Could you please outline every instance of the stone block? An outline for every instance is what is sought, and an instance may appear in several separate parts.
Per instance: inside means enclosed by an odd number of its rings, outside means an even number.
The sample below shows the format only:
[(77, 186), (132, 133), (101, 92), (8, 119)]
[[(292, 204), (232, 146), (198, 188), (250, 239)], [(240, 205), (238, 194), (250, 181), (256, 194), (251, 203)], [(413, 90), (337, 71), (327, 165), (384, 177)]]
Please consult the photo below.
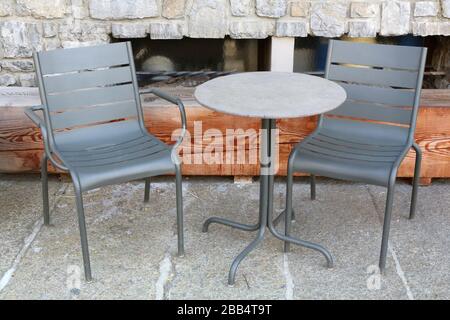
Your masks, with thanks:
[(411, 7), (410, 2), (400, 1), (388, 1), (382, 3), (381, 31), (381, 34), (387, 36), (401, 35), (409, 33), (410, 29)]
[(163, 0), (162, 5), (162, 16), (169, 19), (176, 19), (183, 18), (185, 15), (185, 0)]
[(156, 22), (150, 24), (150, 35), (151, 39), (179, 39), (183, 38), (184, 34), (184, 23), (180, 22), (172, 23), (174, 22)]
[(156, 0), (136, 0), (132, 1), (116, 0), (89, 0), (89, 10), (92, 18), (107, 20), (110, 19), (134, 19), (151, 17), (155, 17), (159, 15), (158, 4)]
[(346, 22), (347, 12), (348, 8), (346, 3), (340, 2), (333, 3), (329, 2), (314, 2), (311, 7), (311, 11), (310, 26), (312, 34), (317, 36), (330, 37), (338, 37), (345, 33)]
[(144, 38), (147, 36), (148, 32), (148, 28), (147, 24), (139, 23), (113, 23), (112, 26), (112, 36), (115, 38)]
[(259, 16), (275, 18), (278, 18), (286, 15), (288, 2), (287, 0), (256, 0), (256, 14)]
[(37, 23), (32, 23), (17, 21), (7, 21), (3, 22), (0, 22), (0, 57), (12, 58), (21, 57), (31, 57), (34, 49), (38, 51), (42, 49), (42, 37), (39, 29)]
[(280, 21), (277, 21), (276, 26), (276, 31), (275, 35), (279, 37), (306, 37), (308, 34), (308, 25), (307, 21), (302, 20), (302, 21), (297, 20), (291, 21), (284, 20)]
[(252, 21), (234, 21), (230, 23), (229, 30), (229, 34), (231, 38), (238, 39), (252, 39), (250, 38), (259, 39), (263, 39), (269, 36), (273, 35), (275, 27), (275, 22), (271, 21), (262, 21), (254, 20)]

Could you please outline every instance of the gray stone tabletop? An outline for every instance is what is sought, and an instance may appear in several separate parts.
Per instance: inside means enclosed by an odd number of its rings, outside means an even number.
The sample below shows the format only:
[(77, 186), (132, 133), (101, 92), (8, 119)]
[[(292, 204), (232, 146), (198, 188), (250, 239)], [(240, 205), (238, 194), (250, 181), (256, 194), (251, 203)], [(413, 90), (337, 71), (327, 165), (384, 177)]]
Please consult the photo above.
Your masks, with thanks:
[(343, 103), (346, 98), (346, 92), (341, 86), (329, 80), (314, 76), (299, 73), (281, 72), (247, 72), (222, 77), (211, 80), (197, 87), (195, 97), (202, 106), (221, 112), (241, 116), (256, 117), (269, 119), (302, 117), (320, 114), (334, 109)]

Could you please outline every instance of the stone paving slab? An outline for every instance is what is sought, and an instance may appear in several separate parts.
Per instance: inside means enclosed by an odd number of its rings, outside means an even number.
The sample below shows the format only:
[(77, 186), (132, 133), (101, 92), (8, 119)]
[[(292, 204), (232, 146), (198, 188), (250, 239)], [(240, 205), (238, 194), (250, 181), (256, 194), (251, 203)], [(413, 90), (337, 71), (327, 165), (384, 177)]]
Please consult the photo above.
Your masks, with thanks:
[[(381, 221), (386, 189), (318, 178), (316, 201), (309, 200), (309, 186), (305, 178), (296, 179), (294, 186), (294, 207), (298, 215), (293, 227), (293, 235), (322, 244), (330, 250), (335, 260), (335, 268), (327, 269), (322, 254), (293, 246), (288, 254), (282, 253), (282, 242), (268, 235), (263, 243), (243, 261), (238, 271), (234, 288), (227, 285), (228, 270), (234, 258), (256, 235), (212, 224), (208, 233), (201, 233), (202, 222), (209, 216), (218, 215), (247, 223), (255, 222), (258, 214), (259, 183), (235, 184), (228, 178), (185, 178), (183, 188), (184, 196), (186, 256), (176, 257), (175, 188), (172, 177), (157, 178), (152, 183), (150, 204), (143, 204), (143, 182), (135, 182), (93, 190), (85, 194), (86, 217), (94, 281), (88, 284), (84, 282), (73, 190), (70, 183), (51, 179), (52, 227), (41, 226), (40, 185), (37, 175), (12, 176), (0, 175), (2, 219), (0, 252), (1, 256), (0, 282), (5, 280), (5, 272), (16, 262), (16, 270), (0, 292), (0, 299), (299, 299), (374, 299), (449, 298), (450, 284), (448, 280), (449, 258), (449, 208), (450, 182), (436, 181), (432, 186), (420, 188), (417, 217), (414, 221), (406, 220), (411, 187), (404, 181), (399, 182), (395, 199), (388, 267), (385, 276), (378, 278), (373, 269), (377, 265), (381, 238)], [(275, 211), (280, 212), (284, 206), (284, 179), (276, 179), (274, 202)], [(30, 198), (25, 201), (20, 195), (26, 188)], [(26, 238), (30, 245), (24, 249)], [(283, 222), (278, 229), (283, 230)]]
[[(34, 230), (38, 230), (42, 224), (40, 183), (37, 175), (30, 176), (0, 175), (0, 216), (1, 220), (0, 227), (0, 275), (5, 274), (12, 266), (20, 250), (25, 244), (32, 240), (27, 238)], [(49, 193), (53, 195), (61, 185), (54, 178), (49, 180)], [(55, 201), (51, 201), (50, 206), (54, 205)]]
[[(419, 188), (416, 216), (413, 220), (408, 220), (411, 191), (411, 186), (404, 184), (398, 184), (395, 194), (390, 239), (391, 250), (397, 257), (399, 261), (412, 295), (417, 299), (450, 299), (450, 252), (448, 248), (450, 248), (450, 182), (443, 180), (434, 180), (432, 186)], [(374, 198), (380, 219), (384, 213), (384, 207), (385, 195), (382, 188), (370, 186), (369, 189)], [(392, 269), (392, 262), (388, 261), (389, 265)]]

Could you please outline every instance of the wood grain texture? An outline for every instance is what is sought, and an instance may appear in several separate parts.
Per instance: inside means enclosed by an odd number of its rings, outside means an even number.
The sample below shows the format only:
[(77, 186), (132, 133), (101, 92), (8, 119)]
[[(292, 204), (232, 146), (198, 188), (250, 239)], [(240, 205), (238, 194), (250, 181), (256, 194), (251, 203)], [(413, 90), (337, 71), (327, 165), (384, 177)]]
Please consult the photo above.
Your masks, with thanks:
[[(443, 177), (450, 178), (450, 90), (423, 90), (422, 100), (418, 118), (416, 133), (416, 139), (423, 151), (423, 158), (421, 176), (425, 182), (432, 178)], [(0, 95), (0, 172), (35, 172), (39, 170), (39, 163), (42, 152), (42, 144), (40, 132), (23, 113), (24, 108), (18, 99), (10, 98), (14, 100), (14, 104), (8, 103), (3, 104)], [(193, 101), (186, 97), (186, 107), (188, 123), (188, 130), (192, 133), (191, 140), (194, 145), (192, 153), (201, 156), (201, 151), (211, 142), (203, 141), (202, 145), (193, 143), (199, 141), (200, 136), (209, 129), (217, 129), (224, 133), (229, 129), (252, 129), (258, 132), (260, 125), (260, 119), (254, 118), (238, 117), (219, 113), (199, 106)], [(150, 132), (165, 142), (172, 143), (172, 132), (179, 127), (179, 113), (177, 107), (165, 105), (161, 100), (150, 98), (144, 100), (144, 109), (146, 125)], [(292, 146), (313, 131), (316, 125), (316, 117), (280, 120), (277, 125), (280, 130), (279, 143), (280, 164), (279, 175), (285, 175), (287, 159)], [(255, 176), (259, 174), (259, 166), (252, 164), (192, 164), (183, 164), (183, 175), (216, 175)], [(402, 164), (398, 173), (398, 177), (412, 177), (415, 158), (415, 153), (411, 151)], [(201, 121), (202, 127), (201, 132), (194, 136), (194, 121)], [(30, 105), (30, 97), (26, 97), (25, 105)], [(246, 156), (251, 151), (246, 143)], [(50, 166), (50, 171), (55, 173), (55, 169)], [(255, 135), (252, 139), (258, 139)], [(38, 99), (35, 104), (39, 103)]]

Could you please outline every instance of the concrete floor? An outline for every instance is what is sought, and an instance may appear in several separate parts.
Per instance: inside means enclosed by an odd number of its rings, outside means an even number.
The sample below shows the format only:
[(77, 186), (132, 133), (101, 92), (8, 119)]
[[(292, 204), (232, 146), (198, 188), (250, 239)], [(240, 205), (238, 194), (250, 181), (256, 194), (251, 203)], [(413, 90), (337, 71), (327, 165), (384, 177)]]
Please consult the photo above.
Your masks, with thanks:
[[(290, 253), (282, 254), (282, 243), (270, 236), (241, 263), (234, 288), (227, 285), (228, 269), (232, 260), (253, 238), (254, 234), (214, 225), (207, 234), (201, 232), (202, 221), (214, 214), (250, 223), (257, 219), (259, 184), (234, 184), (230, 178), (185, 178), (184, 183), (186, 257), (176, 257), (175, 194), (173, 180), (169, 178), (157, 178), (152, 184), (150, 204), (143, 204), (143, 182), (117, 185), (90, 191), (85, 196), (86, 215), (94, 283), (84, 283), (78, 228), (71, 181), (60, 181), (53, 176), (50, 181), (52, 227), (42, 226), (40, 185), (38, 175), (0, 175), (0, 299), (450, 299), (450, 181), (435, 180), (430, 187), (420, 187), (417, 216), (412, 222), (407, 219), (411, 187), (406, 181), (400, 181), (396, 190), (386, 274), (380, 278), (376, 272), (380, 243), (385, 194), (384, 188), (318, 179), (317, 201), (308, 200), (309, 188), (306, 178), (296, 179), (294, 189), (294, 208), (298, 214), (293, 233), (298, 237), (323, 244), (334, 255), (335, 267), (327, 270), (324, 258), (316, 252), (293, 246)], [(284, 206), (284, 184), (281, 178), (275, 185), (274, 210), (279, 213)]]

